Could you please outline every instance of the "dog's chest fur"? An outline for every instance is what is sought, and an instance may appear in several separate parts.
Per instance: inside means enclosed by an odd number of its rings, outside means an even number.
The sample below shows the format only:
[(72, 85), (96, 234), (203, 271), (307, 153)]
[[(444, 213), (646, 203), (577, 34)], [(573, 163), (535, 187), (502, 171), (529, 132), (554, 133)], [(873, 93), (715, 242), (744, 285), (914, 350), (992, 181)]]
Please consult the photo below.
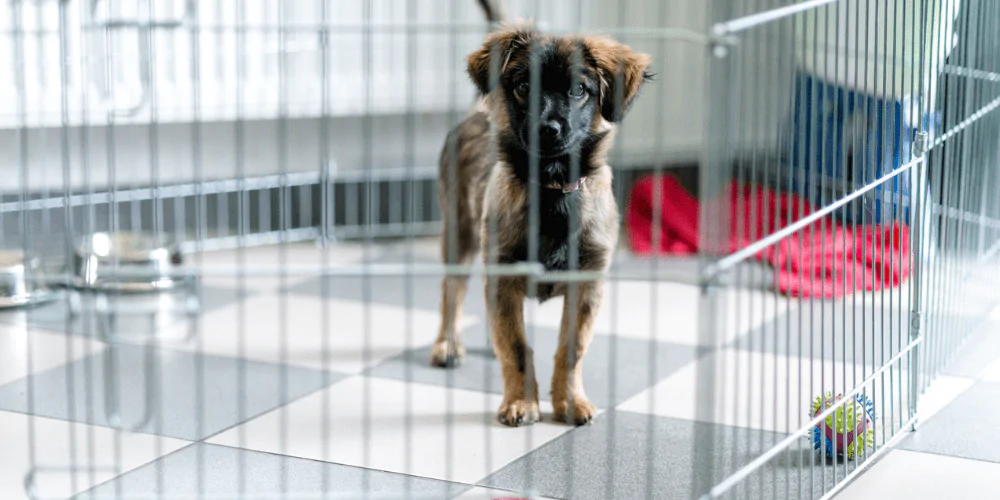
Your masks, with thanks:
[[(549, 271), (583, 270), (588, 271), (604, 270), (609, 259), (608, 227), (614, 227), (617, 217), (615, 210), (596, 210), (595, 205), (607, 202), (603, 197), (588, 191), (588, 185), (568, 194), (558, 190), (538, 187), (537, 203), (533, 205), (529, 187), (505, 170), (504, 164), (498, 164), (492, 178), (484, 187), (484, 194), (487, 198), (486, 213), (483, 219), (483, 242), (493, 240), (497, 242), (492, 258), (500, 263), (539, 262)], [(536, 297), (541, 301), (563, 294), (564, 283), (541, 283), (536, 290)], [(520, 207), (510, 210), (511, 198), (519, 198)], [(490, 239), (489, 232), (494, 232), (495, 236)], [(513, 196), (508, 195), (512, 191), (517, 193)], [(538, 249), (531, 246), (534, 241)]]

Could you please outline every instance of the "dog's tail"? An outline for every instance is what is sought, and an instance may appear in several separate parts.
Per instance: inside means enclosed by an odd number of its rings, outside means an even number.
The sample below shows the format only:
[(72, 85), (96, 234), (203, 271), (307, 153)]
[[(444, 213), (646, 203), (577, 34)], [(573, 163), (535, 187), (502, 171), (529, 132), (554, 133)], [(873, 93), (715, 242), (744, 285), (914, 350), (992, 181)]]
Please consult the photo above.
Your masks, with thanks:
[(506, 17), (503, 0), (477, 0), (483, 10), (488, 21), (494, 24), (502, 23), (506, 21)]

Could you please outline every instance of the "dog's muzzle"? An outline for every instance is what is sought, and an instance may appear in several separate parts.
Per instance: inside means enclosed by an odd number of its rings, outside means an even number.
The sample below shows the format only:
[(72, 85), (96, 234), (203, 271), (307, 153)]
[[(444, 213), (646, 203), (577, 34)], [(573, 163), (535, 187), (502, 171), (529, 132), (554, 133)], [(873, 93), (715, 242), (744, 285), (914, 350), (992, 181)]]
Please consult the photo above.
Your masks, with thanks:
[(564, 194), (573, 192), (579, 190), (582, 186), (586, 179), (586, 177), (581, 177), (572, 183), (564, 184), (553, 182), (546, 184), (545, 187), (551, 189), (557, 189), (561, 190)]

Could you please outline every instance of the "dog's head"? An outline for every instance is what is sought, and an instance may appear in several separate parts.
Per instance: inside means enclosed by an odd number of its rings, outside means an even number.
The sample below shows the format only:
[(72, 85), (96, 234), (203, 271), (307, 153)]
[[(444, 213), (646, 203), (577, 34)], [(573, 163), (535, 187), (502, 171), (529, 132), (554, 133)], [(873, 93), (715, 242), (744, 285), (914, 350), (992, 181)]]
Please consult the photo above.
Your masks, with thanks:
[[(534, 150), (542, 157), (553, 157), (570, 153), (595, 134), (607, 130), (610, 123), (621, 122), (642, 85), (651, 75), (647, 72), (651, 59), (648, 55), (634, 52), (627, 46), (603, 37), (576, 38), (544, 36), (528, 28), (509, 28), (490, 35), (483, 46), (468, 57), (468, 72), (480, 91), (491, 98), (491, 116), (525, 151)], [(537, 143), (532, 141), (537, 128)]]

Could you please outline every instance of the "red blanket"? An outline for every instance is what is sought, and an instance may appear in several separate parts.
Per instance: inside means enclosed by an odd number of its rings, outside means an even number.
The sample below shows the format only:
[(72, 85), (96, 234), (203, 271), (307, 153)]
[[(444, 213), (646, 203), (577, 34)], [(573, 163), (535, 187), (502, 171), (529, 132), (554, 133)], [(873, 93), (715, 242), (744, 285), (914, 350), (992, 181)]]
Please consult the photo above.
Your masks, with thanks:
[[(792, 296), (836, 298), (861, 290), (878, 290), (899, 285), (910, 274), (910, 253), (908, 227), (901, 223), (865, 226), (840, 226), (830, 218), (823, 218), (755, 255), (756, 260), (770, 264), (775, 270), (775, 286), (781, 292)], [(637, 182), (631, 193), (626, 214), (626, 223), (632, 251), (640, 255), (688, 255), (698, 252), (698, 201), (672, 177), (647, 177)], [(813, 212), (814, 208), (798, 196), (756, 186), (739, 186), (734, 182), (729, 187), (730, 211), (730, 251), (736, 251)], [(654, 188), (659, 182), (662, 220), (658, 242), (654, 248)]]

